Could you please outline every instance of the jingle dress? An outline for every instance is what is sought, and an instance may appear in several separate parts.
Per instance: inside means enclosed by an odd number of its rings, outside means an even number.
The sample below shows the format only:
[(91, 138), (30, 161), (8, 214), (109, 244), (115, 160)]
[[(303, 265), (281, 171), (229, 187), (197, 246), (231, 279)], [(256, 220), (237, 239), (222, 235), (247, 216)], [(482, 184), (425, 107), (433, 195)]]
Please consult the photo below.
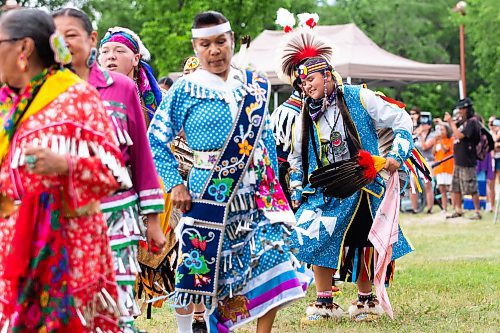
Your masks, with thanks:
[(132, 325), (134, 317), (141, 313), (134, 296), (134, 287), (137, 273), (141, 272), (137, 257), (139, 240), (145, 236), (145, 229), (140, 215), (144, 216), (148, 214), (162, 213), (164, 208), (163, 193), (159, 183), (146, 134), (146, 128), (141, 106), (134, 82), (122, 74), (106, 71), (95, 64), (91, 69), (88, 82), (96, 88), (100, 94), (107, 112), (111, 119), (117, 137), (119, 141), (123, 160), (130, 173), (133, 185), (126, 189), (122, 189), (111, 196), (102, 200), (102, 210), (107, 221), (111, 247), (114, 258), (115, 275), (119, 286), (119, 306), (122, 315), (120, 319), (122, 325)]
[[(185, 214), (178, 229), (180, 240), (180, 260), (176, 275), (176, 290), (172, 298), (174, 306), (185, 306), (191, 302), (204, 303), (211, 317), (207, 321), (209, 332), (227, 332), (250, 320), (261, 317), (273, 308), (304, 296), (306, 286), (300, 281), (292, 265), (295, 259), (289, 251), (289, 228), (287, 223), (294, 223), (294, 219), (277, 179), (277, 163), (275, 143), (267, 116), (268, 81), (253, 74), (232, 68), (226, 81), (208, 71), (201, 69), (176, 81), (157, 111), (149, 129), (149, 137), (157, 169), (164, 182), (167, 191), (184, 182), (177, 170), (177, 162), (166, 144), (172, 141), (180, 130), (184, 129), (188, 145), (194, 152), (194, 164), (188, 176), (187, 187), (194, 201), (191, 210)], [(234, 125), (240, 114), (252, 114), (253, 108), (264, 108), (263, 116), (252, 118), (263, 127), (262, 136), (253, 132), (247, 140), (232, 139), (238, 142), (239, 151), (228, 161), (224, 160), (221, 165), (226, 167), (240, 158), (254, 156), (247, 169), (242, 170), (239, 185), (233, 185), (233, 180), (229, 178), (210, 179), (213, 169), (219, 170), (218, 160), (227, 145), (234, 144), (227, 136), (249, 133), (241, 124)], [(203, 193), (208, 193), (219, 202), (226, 202), (227, 220), (222, 230), (206, 226), (189, 216)], [(256, 103), (243, 107), (248, 94), (256, 97)], [(256, 82), (266, 85), (267, 89), (259, 88)], [(204, 214), (204, 219), (211, 219), (209, 211)], [(251, 84), (246, 81), (249, 77), (255, 81)], [(248, 142), (258, 138), (253, 146)], [(231, 186), (238, 186), (233, 193)]]
[[(97, 91), (67, 70), (56, 73), (44, 82), (31, 105), (41, 105), (39, 111), (20, 123), (10, 143), (8, 152), (0, 167), (0, 288), (0, 314), (6, 314), (0, 318), (0, 327), (4, 326), (8, 310), (18, 315), (17, 319), (10, 320), (16, 331), (65, 332), (69, 331), (82, 332), (70, 324), (76, 319), (84, 325), (84, 332), (107, 331), (118, 331), (117, 320), (118, 310), (116, 306), (117, 291), (105, 220), (99, 210), (99, 200), (118, 189), (117, 179), (124, 184), (130, 182), (121, 161), (121, 155), (115, 143), (116, 139), (110, 122)], [(69, 170), (67, 175), (42, 175), (29, 172), (23, 150), (27, 145), (50, 148), (54, 152), (66, 156)], [(25, 268), (18, 274), (24, 278), (9, 279), (10, 275), (27, 259), (31, 260), (32, 269)], [(14, 265), (5, 266), (8, 259), (17, 259)], [(65, 81), (75, 81), (66, 88), (61, 88)], [(23, 289), (18, 295), (15, 284), (19, 284)], [(26, 253), (19, 249), (28, 249), (30, 253)], [(47, 258), (43, 253), (51, 253)]]
[(288, 171), (290, 165), (287, 160), (287, 158), (290, 152), (293, 138), (293, 131), (295, 127), (295, 123), (302, 109), (302, 99), (300, 94), (298, 91), (294, 90), (291, 96), (286, 101), (273, 111), (270, 118), (272, 130), (276, 140), (277, 146), (276, 148), (277, 152), (279, 167), (279, 180), (289, 203), (291, 201)]

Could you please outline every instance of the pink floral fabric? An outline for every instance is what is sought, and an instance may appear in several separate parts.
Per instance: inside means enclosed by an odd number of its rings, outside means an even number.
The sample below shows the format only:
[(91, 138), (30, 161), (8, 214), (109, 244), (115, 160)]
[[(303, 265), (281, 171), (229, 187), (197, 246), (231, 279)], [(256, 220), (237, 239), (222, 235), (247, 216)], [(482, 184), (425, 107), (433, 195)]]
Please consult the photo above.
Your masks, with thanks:
[[(31, 173), (25, 165), (15, 169), (10, 168), (15, 150), (33, 143), (52, 142), (53, 138), (80, 138), (82, 125), (89, 134), (103, 139), (103, 145), (108, 153), (120, 160), (120, 152), (113, 143), (114, 133), (97, 91), (85, 83), (78, 83), (71, 87), (43, 109), (23, 123), (18, 129), (12, 141), (7, 158), (0, 165), (0, 194), (14, 201), (21, 200), (29, 193), (60, 190), (67, 206), (73, 210), (77, 210), (89, 204), (94, 204), (117, 189), (119, 185), (112, 173), (96, 155), (86, 158), (68, 156), (69, 171), (68, 175), (40, 175)], [(61, 228), (65, 235), (66, 246), (68, 250), (70, 279), (69, 286), (74, 296), (75, 307), (82, 310), (87, 322), (86, 331), (93, 332), (98, 327), (105, 331), (118, 332), (117, 320), (114, 313), (107, 311), (92, 310), (98, 299), (98, 294), (103, 288), (116, 300), (116, 285), (110, 248), (108, 244), (107, 227), (102, 215), (98, 214), (61, 219)], [(0, 218), (0, 297), (0, 313), (4, 312), (7, 302), (15, 291), (3, 277), (10, 268), (5, 266), (6, 255), (9, 251), (19, 211), (6, 218)]]

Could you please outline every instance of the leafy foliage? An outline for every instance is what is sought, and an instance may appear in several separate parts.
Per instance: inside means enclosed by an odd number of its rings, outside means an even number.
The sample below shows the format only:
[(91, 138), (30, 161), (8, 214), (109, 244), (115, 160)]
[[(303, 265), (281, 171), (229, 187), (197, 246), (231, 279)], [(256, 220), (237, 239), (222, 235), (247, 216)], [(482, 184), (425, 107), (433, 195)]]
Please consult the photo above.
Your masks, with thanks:
[[(18, 0), (17, 3), (22, 6), (40, 7), (44, 7), (50, 10), (53, 10), (59, 8), (68, 2), (68, 0), (35, 0), (37, 1), (29, 0)], [(4, 6), (5, 5), (7, 1), (5, 0), (0, 0), (0, 7)]]
[[(456, 0), (437, 0), (431, 1), (409, 0), (388, 0), (384, 1), (358, 0), (286, 0), (282, 1), (224, 0), (213, 2), (202, 0), (138, 0), (132, 1), (110, 0), (19, 0), (19, 4), (46, 8), (50, 10), (59, 8), (69, 3), (85, 10), (96, 22), (101, 38), (109, 27), (120, 25), (138, 32), (153, 55), (153, 66), (158, 74), (165, 75), (172, 71), (179, 71), (184, 58), (193, 54), (190, 35), (192, 20), (197, 13), (210, 9), (222, 12), (231, 22), (235, 35), (237, 48), (241, 37), (248, 34), (254, 39), (263, 29), (275, 29), (275, 16), (277, 8), (284, 7), (295, 13), (306, 12), (319, 12), (321, 25), (355, 23), (380, 46), (388, 51), (413, 60), (430, 63), (459, 63), (459, 24), (465, 24), (466, 43), (467, 92), (473, 98), (477, 111), (484, 116), (494, 115), (500, 105), (494, 93), (500, 82), (500, 62), (499, 58), (500, 44), (496, 35), (500, 28), (500, 17), (496, 0), (468, 0), (466, 9), (467, 15), (463, 17), (450, 9), (456, 4)], [(458, 88), (456, 83), (434, 83), (430, 84), (414, 84), (401, 87), (379, 89), (403, 101), (408, 105), (415, 105), (438, 116), (453, 108), (458, 98)], [(7, 0), (0, 0), (1, 7)]]
[[(450, 18), (451, 12), (455, 0), (420, 1), (412, 0), (390, 0), (375, 3), (369, 0), (337, 0), (335, 5), (325, 7), (321, 20), (321, 24), (343, 24), (353, 22), (362, 30), (379, 46), (392, 53), (417, 61), (429, 63), (459, 63), (458, 31), (456, 25)], [(456, 83), (428, 83), (424, 84), (413, 84), (403, 87), (399, 87), (392, 90), (385, 88), (381, 90), (405, 102), (408, 106), (417, 105), (423, 110), (432, 112), (436, 116), (440, 116), (454, 106), (458, 97), (458, 88)], [(369, 87), (376, 90), (378, 87)]]
[(171, 71), (180, 71), (182, 60), (193, 53), (190, 40), (192, 21), (196, 14), (209, 9), (222, 12), (229, 20), (235, 33), (236, 45), (242, 36), (249, 35), (254, 38), (264, 29), (274, 29), (275, 13), (279, 7), (286, 7), (300, 12), (315, 7), (315, 0), (303, 0), (295, 1), (287, 0), (280, 3), (242, 0), (235, 1), (229, 0), (224, 0), (212, 3), (207, 1), (194, 0), (190, 1), (172, 0), (161, 1), (149, 0), (139, 0), (137, 4), (139, 9), (139, 16), (144, 22), (141, 35), (145, 43), (156, 56), (155, 63), (161, 74), (166, 74)]
[(468, 0), (467, 14), (464, 20), (467, 43), (473, 46), (472, 51), (472, 56), (474, 67), (481, 81), (478, 86), (472, 87), (468, 87), (471, 91), (471, 95), (474, 101), (476, 110), (481, 114), (486, 117), (493, 115), (498, 115), (499, 105), (500, 107), (496, 90), (500, 85), (500, 44), (498, 41), (498, 31), (500, 31), (500, 17), (498, 9), (498, 2), (494, 0)]

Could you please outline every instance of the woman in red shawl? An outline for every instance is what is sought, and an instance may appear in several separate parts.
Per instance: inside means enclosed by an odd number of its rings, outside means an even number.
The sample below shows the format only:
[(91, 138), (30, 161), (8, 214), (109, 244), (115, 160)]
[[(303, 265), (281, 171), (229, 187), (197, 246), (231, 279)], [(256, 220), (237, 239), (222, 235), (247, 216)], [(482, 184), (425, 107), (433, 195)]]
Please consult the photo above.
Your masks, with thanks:
[(52, 18), (43, 11), (34, 9), (20, 9), (7, 12), (0, 17), (0, 80), (6, 84), (0, 91), (0, 291), (0, 330), (16, 332), (118, 332), (117, 320), (116, 285), (105, 223), (99, 209), (99, 200), (117, 189), (119, 184), (130, 185), (130, 178), (121, 161), (116, 138), (97, 91), (61, 65), (71, 62), (71, 56), (62, 38), (56, 35)]

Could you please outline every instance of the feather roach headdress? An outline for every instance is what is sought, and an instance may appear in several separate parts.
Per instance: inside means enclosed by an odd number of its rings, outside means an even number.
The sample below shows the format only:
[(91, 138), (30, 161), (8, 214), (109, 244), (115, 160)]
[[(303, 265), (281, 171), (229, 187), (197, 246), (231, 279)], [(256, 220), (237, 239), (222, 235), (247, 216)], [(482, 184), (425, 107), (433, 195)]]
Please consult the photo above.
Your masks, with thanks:
[(317, 58), (324, 59), (329, 67), (333, 51), (332, 47), (319, 37), (313, 33), (313, 29), (317, 24), (320, 17), (316, 14), (305, 13), (297, 15), (299, 19), (299, 27), (294, 30), (295, 19), (291, 13), (281, 7), (278, 11), (276, 23), (284, 28), (284, 31), (288, 33), (285, 41), (279, 52), (279, 60), (278, 76), (283, 80), (292, 84), (295, 79), (298, 75), (297, 70), (299, 65), (305, 60), (309, 58)]

